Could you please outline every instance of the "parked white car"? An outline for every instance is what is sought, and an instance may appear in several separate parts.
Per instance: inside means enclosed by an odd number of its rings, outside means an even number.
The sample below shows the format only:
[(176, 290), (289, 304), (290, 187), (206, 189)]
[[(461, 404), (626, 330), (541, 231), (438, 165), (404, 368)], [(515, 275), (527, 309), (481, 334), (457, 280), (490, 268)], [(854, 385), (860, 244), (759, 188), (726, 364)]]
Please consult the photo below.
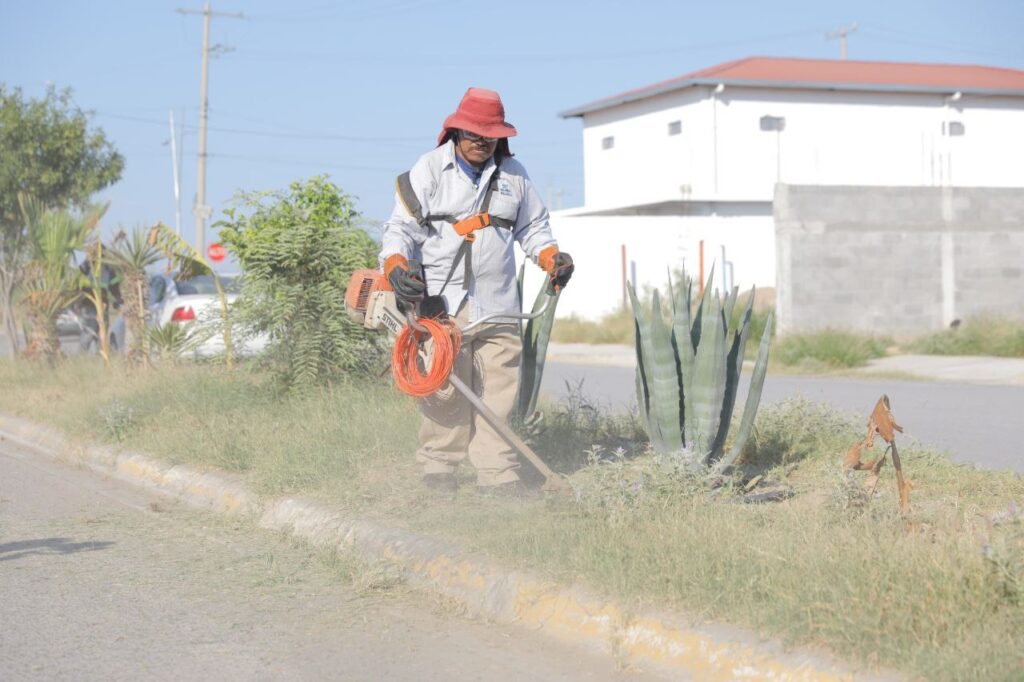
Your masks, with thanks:
[[(209, 357), (224, 353), (225, 348), (220, 323), (221, 317), (220, 302), (212, 275), (201, 275), (182, 280), (168, 273), (152, 276), (149, 283), (149, 325), (160, 326), (171, 324), (183, 325), (200, 334), (201, 342), (189, 346), (188, 352), (197, 357)], [(269, 340), (266, 334), (242, 338), (233, 332), (232, 345), (236, 356), (249, 356), (258, 354), (264, 350)], [(231, 275), (220, 275), (229, 307), (238, 297), (238, 277)]]

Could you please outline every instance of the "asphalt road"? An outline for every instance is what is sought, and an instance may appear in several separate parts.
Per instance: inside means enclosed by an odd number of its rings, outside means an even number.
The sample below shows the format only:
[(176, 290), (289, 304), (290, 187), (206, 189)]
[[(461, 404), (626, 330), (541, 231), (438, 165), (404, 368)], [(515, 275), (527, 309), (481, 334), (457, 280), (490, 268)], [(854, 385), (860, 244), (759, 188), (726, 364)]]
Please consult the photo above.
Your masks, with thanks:
[(188, 510), (157, 496), (54, 461), (0, 439), (0, 679), (11, 680), (638, 680), (652, 679), (640, 673), (615, 673), (613, 661), (557, 645), (522, 629), (476, 623), (399, 584), (389, 587), (370, 570), (351, 580), (343, 577), (345, 567), (273, 533), (256, 530), (244, 521)]
[[(905, 428), (904, 438), (948, 452), (955, 461), (974, 464), (984, 468), (1011, 470), (1024, 474), (1024, 386), (977, 385), (943, 382), (856, 378), (832, 378), (778, 375), (767, 375), (762, 395), (762, 405), (776, 403), (791, 397), (802, 396), (813, 401), (829, 403), (843, 412), (854, 413), (866, 423), (867, 417), (880, 395), (888, 394), (895, 419)], [(611, 410), (626, 410), (635, 405), (635, 369), (623, 367), (556, 363), (547, 363), (541, 388), (549, 397), (564, 397), (571, 387), (599, 405)], [(750, 375), (748, 370), (742, 380), (738, 406), (745, 400)]]

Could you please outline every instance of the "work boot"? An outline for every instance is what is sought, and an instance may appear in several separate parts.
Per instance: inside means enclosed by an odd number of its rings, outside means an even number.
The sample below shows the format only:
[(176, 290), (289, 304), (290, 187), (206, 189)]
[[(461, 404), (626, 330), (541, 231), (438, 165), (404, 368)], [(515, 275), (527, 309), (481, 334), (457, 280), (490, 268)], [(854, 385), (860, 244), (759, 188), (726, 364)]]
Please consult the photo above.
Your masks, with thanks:
[(438, 493), (453, 494), (457, 491), (458, 486), (456, 477), (454, 473), (428, 473), (423, 475), (422, 480), (423, 484), (429, 489)]
[(499, 499), (538, 499), (542, 496), (541, 490), (528, 486), (520, 480), (489, 486), (477, 486), (477, 491), (481, 496)]

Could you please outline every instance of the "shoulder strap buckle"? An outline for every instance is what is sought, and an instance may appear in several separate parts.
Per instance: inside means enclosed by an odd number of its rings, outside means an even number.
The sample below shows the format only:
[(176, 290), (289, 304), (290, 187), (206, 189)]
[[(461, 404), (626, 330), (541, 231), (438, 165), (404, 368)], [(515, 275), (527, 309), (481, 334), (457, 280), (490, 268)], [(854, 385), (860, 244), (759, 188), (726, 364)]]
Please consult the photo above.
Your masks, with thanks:
[(485, 228), (491, 225), (491, 217), (489, 213), (478, 213), (454, 223), (453, 227), (457, 234), (464, 237), (468, 241), (474, 241), (475, 237), (472, 233), (477, 230)]

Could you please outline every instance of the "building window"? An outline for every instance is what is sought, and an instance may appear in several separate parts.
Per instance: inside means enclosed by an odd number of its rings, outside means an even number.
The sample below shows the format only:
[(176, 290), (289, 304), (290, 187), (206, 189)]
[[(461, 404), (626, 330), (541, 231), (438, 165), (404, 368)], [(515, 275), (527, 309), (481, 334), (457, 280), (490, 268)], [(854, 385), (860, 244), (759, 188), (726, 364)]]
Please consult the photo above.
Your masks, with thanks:
[(760, 129), (763, 131), (783, 131), (785, 128), (785, 117), (780, 117), (767, 115), (760, 118)]
[(948, 136), (963, 136), (965, 133), (965, 127), (962, 121), (949, 121), (947, 122), (943, 122), (942, 127), (942, 134)]
[(606, 136), (601, 141), (601, 148), (604, 150), (608, 150), (614, 148), (615, 140), (614, 136)]
[(668, 123), (668, 135), (670, 136), (679, 135), (681, 132), (681, 121), (677, 120)]

